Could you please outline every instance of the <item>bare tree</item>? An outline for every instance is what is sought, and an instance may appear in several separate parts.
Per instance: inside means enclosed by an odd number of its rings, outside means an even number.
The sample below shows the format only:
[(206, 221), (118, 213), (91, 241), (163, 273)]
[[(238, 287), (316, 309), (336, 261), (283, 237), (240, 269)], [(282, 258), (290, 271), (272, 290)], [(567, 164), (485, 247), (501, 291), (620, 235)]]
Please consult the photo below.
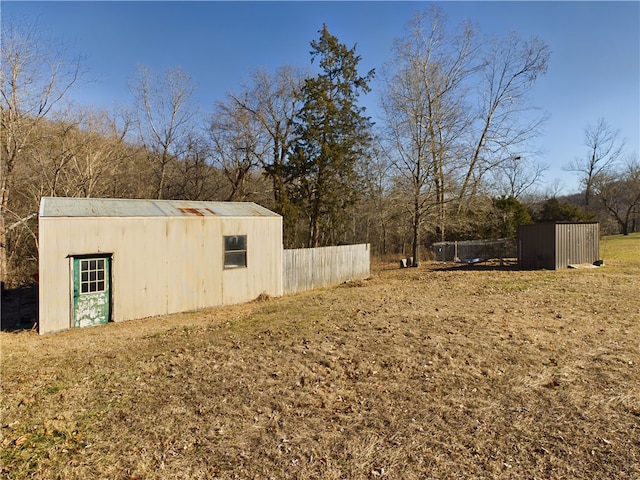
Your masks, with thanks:
[[(77, 141), (77, 126), (73, 120), (68, 121), (60, 119), (40, 129), (40, 138), (38, 147), (30, 150), (29, 156), (32, 161), (30, 165), (33, 178), (40, 180), (32, 184), (31, 188), (38, 186), (38, 194), (44, 196), (73, 196), (68, 190), (70, 183), (66, 178), (69, 172), (69, 164), (71, 163)], [(39, 196), (35, 195), (33, 199), (37, 201)]]
[(229, 189), (227, 200), (244, 200), (248, 194), (245, 187), (251, 171), (258, 165), (258, 158), (262, 158), (266, 145), (262, 136), (264, 131), (254, 115), (248, 110), (242, 107), (242, 102), (233, 97), (225, 101), (216, 102), (215, 110), (211, 120), (209, 132), (212, 143), (213, 162), (221, 170), (228, 181)]
[(565, 169), (578, 175), (584, 188), (584, 192), (585, 208), (589, 208), (593, 192), (594, 184), (597, 180), (598, 176), (603, 175), (607, 176), (610, 170), (615, 164), (622, 154), (625, 143), (625, 140), (620, 138), (620, 134), (619, 130), (614, 130), (603, 118), (599, 118), (595, 124), (588, 124), (584, 131), (584, 144), (588, 149), (584, 158), (576, 158), (567, 165)]
[(16, 168), (24, 159), (29, 149), (33, 148), (38, 142), (38, 133), (41, 126), (83, 74), (80, 59), (69, 59), (64, 53), (56, 49), (58, 42), (45, 39), (39, 31), (37, 24), (21, 25), (13, 24), (2, 21), (1, 58), (0, 149), (0, 279), (5, 283), (9, 278), (8, 252), (10, 240), (8, 233), (8, 226), (24, 225), (24, 218), (14, 218), (18, 222), (7, 226), (8, 217), (17, 214), (11, 210), (11, 196)]
[(289, 213), (288, 209), (289, 201), (286, 186), (289, 179), (286, 166), (287, 156), (294, 138), (293, 131), (293, 121), (300, 109), (302, 104), (299, 94), (304, 83), (305, 72), (289, 66), (283, 66), (271, 74), (263, 70), (253, 72), (251, 79), (252, 85), (247, 87), (244, 94), (231, 96), (237, 105), (253, 115), (264, 130), (262, 139), (269, 144), (263, 151), (263, 155), (258, 159), (265, 172), (272, 182), (275, 208), (281, 214)]
[(485, 174), (505, 164), (507, 169), (512, 159), (518, 156), (511, 153), (514, 149), (520, 149), (539, 134), (539, 126), (545, 121), (545, 115), (536, 117), (528, 121), (524, 120), (533, 108), (528, 102), (528, 94), (538, 77), (546, 73), (550, 52), (546, 43), (535, 37), (528, 40), (521, 39), (516, 33), (512, 32), (506, 38), (495, 38), (488, 42), (488, 50), (482, 57), (480, 70), (481, 80), (479, 86), (480, 108), (476, 115), (470, 137), (471, 152), (460, 169), (465, 172), (459, 192), (459, 199), (474, 196)]
[(640, 163), (637, 157), (628, 157), (624, 167), (614, 170), (610, 169), (607, 173), (600, 173), (595, 179), (592, 185), (594, 194), (601, 202), (608, 212), (617, 222), (623, 235), (627, 235), (634, 230), (634, 222), (640, 222)]
[(115, 123), (105, 112), (97, 112), (90, 109), (80, 109), (76, 107), (73, 111), (65, 114), (63, 119), (57, 119), (41, 129), (41, 145), (30, 153), (33, 181), (28, 189), (33, 192), (36, 208), (40, 196), (92, 197), (112, 192), (112, 184), (118, 174), (122, 156), (128, 154), (123, 146), (122, 133), (114, 131)]
[(392, 170), (393, 166), (384, 149), (376, 143), (373, 147), (372, 158), (365, 179), (365, 193), (360, 202), (359, 215), (366, 223), (366, 237), (358, 241), (370, 242), (374, 238), (374, 245), (379, 255), (386, 255), (388, 251), (390, 233), (393, 216), (397, 207), (397, 200), (392, 194)]
[(420, 231), (427, 211), (435, 206), (438, 211), (438, 234), (443, 239), (446, 202), (446, 196), (449, 161), (460, 144), (469, 121), (464, 104), (464, 83), (474, 70), (474, 54), (477, 48), (474, 33), (468, 25), (463, 26), (461, 32), (453, 39), (447, 38), (441, 13), (435, 8), (429, 17), (423, 13), (416, 14), (409, 24), (410, 31), (406, 39), (397, 41), (395, 47), (395, 59), (387, 76), (381, 102), (387, 126), (388, 147), (395, 152), (390, 155), (399, 175), (404, 176), (410, 189), (413, 239), (412, 251), (415, 265), (419, 264)]
[(536, 200), (540, 201), (545, 198), (555, 198), (560, 197), (562, 192), (564, 188), (564, 185), (561, 179), (557, 178), (546, 184), (546, 187), (542, 193), (542, 198), (537, 198)]
[(77, 144), (72, 154), (69, 171), (71, 196), (90, 197), (106, 195), (113, 190), (112, 184), (120, 174), (125, 173), (121, 171), (123, 156), (130, 155), (123, 147), (126, 125), (118, 126), (112, 117), (105, 112), (101, 112), (90, 109), (79, 109), (78, 114)]
[(196, 131), (187, 135), (184, 158), (175, 164), (175, 177), (173, 181), (173, 197), (191, 200), (209, 200), (216, 199), (221, 189), (218, 179), (217, 171), (213, 165), (213, 156), (210, 145), (205, 136)]
[[(210, 127), (214, 144), (218, 143), (216, 150), (220, 151), (225, 148), (220, 142), (224, 140), (223, 130), (227, 131), (226, 136), (231, 135), (231, 131), (235, 129), (237, 138), (244, 137), (244, 145), (254, 145), (249, 158), (244, 154), (244, 160), (250, 160), (251, 166), (261, 167), (263, 172), (270, 181), (273, 198), (273, 209), (284, 216), (284, 243), (289, 246), (293, 244), (292, 232), (295, 228), (295, 216), (289, 196), (290, 175), (287, 166), (288, 154), (294, 137), (293, 130), (293, 121), (301, 106), (300, 92), (304, 81), (304, 71), (288, 66), (282, 66), (272, 73), (265, 70), (257, 70), (252, 72), (248, 83), (243, 86), (240, 92), (230, 93), (227, 99), (217, 103)], [(225, 175), (229, 178), (230, 158), (227, 151), (227, 166)], [(250, 141), (247, 136), (250, 133), (256, 138)], [(234, 151), (236, 155), (240, 152), (236, 144)], [(245, 126), (251, 121), (250, 131)], [(223, 161), (222, 156), (218, 154), (218, 161)], [(231, 120), (224, 120), (227, 114)], [(232, 118), (238, 119), (245, 118), (239, 122)], [(240, 166), (241, 161), (236, 164)]]
[(548, 166), (524, 157), (520, 155), (509, 156), (506, 160), (500, 161), (497, 168), (493, 169), (491, 174), (493, 189), (497, 195), (508, 198), (512, 197), (517, 199), (524, 195), (531, 189), (541, 182), (543, 174), (548, 168)]
[(454, 34), (448, 33), (442, 13), (436, 7), (429, 14), (417, 13), (409, 24), (410, 29), (406, 38), (396, 43), (395, 54), (382, 99), (382, 104), (389, 131), (389, 143), (395, 150), (394, 160), (400, 174), (406, 177), (411, 188), (414, 240), (414, 260), (418, 257), (420, 229), (428, 211), (435, 211), (435, 237), (444, 241), (450, 203), (457, 202), (459, 214), (477, 194), (487, 174), (502, 166), (507, 170), (512, 151), (522, 151), (537, 133), (541, 118), (523, 121), (531, 109), (527, 102), (527, 95), (537, 77), (545, 72), (550, 52), (545, 43), (535, 38), (525, 42), (515, 34), (482, 42), (469, 24), (464, 22)]
[(196, 110), (191, 103), (191, 98), (195, 90), (195, 84), (189, 75), (178, 67), (167, 70), (162, 76), (153, 76), (145, 66), (139, 66), (131, 86), (136, 101), (137, 125), (141, 142), (149, 153), (151, 161), (156, 165), (156, 198), (161, 199), (166, 197), (168, 167), (173, 160), (182, 158), (185, 152), (184, 148), (188, 145), (186, 138), (192, 129), (196, 114)]

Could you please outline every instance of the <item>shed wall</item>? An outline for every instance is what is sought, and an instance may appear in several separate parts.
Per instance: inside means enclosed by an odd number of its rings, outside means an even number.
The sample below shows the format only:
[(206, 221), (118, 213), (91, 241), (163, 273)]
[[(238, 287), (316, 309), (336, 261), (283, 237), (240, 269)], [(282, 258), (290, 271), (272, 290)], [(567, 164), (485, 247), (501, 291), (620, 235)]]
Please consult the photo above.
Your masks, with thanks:
[(559, 223), (556, 226), (556, 259), (555, 268), (564, 268), (574, 264), (592, 264), (599, 259), (599, 225), (595, 223)]
[(599, 258), (599, 224), (595, 223), (545, 223), (520, 226), (518, 232), (518, 260), (520, 268), (529, 269), (557, 269), (566, 268), (570, 265), (575, 264), (595, 263)]
[[(102, 217), (40, 217), (40, 305), (39, 324), (40, 334), (68, 329), (71, 323), (71, 260), (74, 255), (102, 253), (112, 254), (112, 303), (111, 320), (119, 321), (249, 301), (264, 293), (273, 296), (282, 296), (282, 217), (156, 217), (142, 218)], [(223, 235), (247, 235), (247, 268), (224, 270), (223, 265), (224, 252)]]
[(518, 261), (520, 268), (527, 269), (555, 269), (556, 262), (555, 255), (555, 224), (551, 223), (524, 225), (519, 227), (518, 234)]

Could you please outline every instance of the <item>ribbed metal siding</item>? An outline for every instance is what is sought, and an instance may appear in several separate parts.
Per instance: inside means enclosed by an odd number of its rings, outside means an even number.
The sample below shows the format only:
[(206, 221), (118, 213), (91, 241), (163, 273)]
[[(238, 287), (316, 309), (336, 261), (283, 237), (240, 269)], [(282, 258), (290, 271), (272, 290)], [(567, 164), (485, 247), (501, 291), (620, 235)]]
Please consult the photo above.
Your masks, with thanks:
[[(229, 215), (199, 215), (189, 210), (180, 215), (160, 214), (147, 217), (39, 216), (39, 269), (40, 289), (39, 330), (41, 334), (70, 328), (71, 262), (73, 256), (93, 254), (112, 255), (112, 320), (119, 321), (250, 301), (264, 293), (273, 296), (282, 296), (282, 217), (274, 213), (267, 215), (248, 215), (256, 209), (252, 205), (236, 204), (216, 207)], [(223, 238), (228, 235), (247, 235), (247, 268), (223, 269), (224, 248)], [(213, 209), (217, 205), (206, 203), (185, 203), (163, 201), (162, 205), (188, 209)], [(91, 204), (93, 208), (100, 204), (111, 211), (123, 213), (121, 202), (101, 202)], [(147, 202), (129, 201), (126, 208), (144, 206)], [(229, 216), (235, 211), (239, 216)]]
[(599, 223), (579, 223), (557, 222), (520, 226), (518, 232), (518, 256), (519, 266), (524, 269), (561, 269), (573, 264), (595, 263), (599, 258)]
[(567, 268), (569, 265), (582, 264), (591, 264), (597, 261), (599, 257), (599, 224), (595, 223), (556, 223), (556, 256), (555, 269)]

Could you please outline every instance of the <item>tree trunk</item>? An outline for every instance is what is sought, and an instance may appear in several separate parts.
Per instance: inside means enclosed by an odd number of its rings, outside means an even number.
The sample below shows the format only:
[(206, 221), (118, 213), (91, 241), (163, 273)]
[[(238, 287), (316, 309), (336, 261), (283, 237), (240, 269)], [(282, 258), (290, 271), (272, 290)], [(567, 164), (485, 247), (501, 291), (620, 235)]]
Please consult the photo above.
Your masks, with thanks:
[(308, 248), (315, 248), (318, 246), (319, 230), (319, 224), (318, 219), (315, 213), (311, 215), (310, 222), (309, 237), (308, 244)]
[(419, 244), (420, 240), (419, 236), (420, 216), (419, 201), (416, 197), (414, 205), (413, 233), (413, 238), (412, 253), (413, 259), (412, 266), (417, 267), (419, 266), (420, 259), (419, 258)]
[(5, 286), (8, 282), (8, 273), (7, 250), (7, 240), (5, 220), (5, 210), (4, 206), (0, 206), (0, 279)]

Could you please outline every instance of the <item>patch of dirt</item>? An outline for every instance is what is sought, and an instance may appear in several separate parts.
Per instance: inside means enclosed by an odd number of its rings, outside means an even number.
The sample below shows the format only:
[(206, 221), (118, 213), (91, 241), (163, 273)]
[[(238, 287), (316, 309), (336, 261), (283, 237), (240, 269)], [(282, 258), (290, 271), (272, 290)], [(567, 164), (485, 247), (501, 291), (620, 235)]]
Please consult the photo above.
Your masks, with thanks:
[(236, 478), (321, 479), (530, 478), (547, 479), (640, 478), (640, 265), (557, 271), (516, 271), (512, 265), (422, 263), (419, 268), (400, 269), (395, 263), (374, 263), (370, 279), (280, 298), (272, 298), (237, 306), (134, 321), (42, 336), (30, 332), (2, 333), (1, 441), (3, 478), (104, 478), (151, 479)]

